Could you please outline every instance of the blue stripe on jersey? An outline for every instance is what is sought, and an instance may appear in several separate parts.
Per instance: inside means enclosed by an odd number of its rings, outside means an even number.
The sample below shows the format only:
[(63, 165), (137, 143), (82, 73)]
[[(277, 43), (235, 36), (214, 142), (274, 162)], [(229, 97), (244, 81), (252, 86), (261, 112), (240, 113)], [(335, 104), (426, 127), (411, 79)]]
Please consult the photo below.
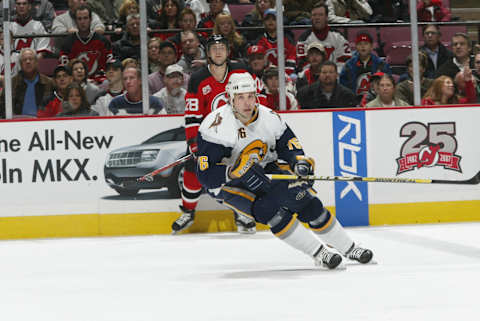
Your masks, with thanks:
[[(365, 111), (349, 111), (347, 112), (333, 112), (333, 133), (334, 155), (334, 172), (336, 176), (367, 176), (367, 158), (366, 132)], [(369, 225), (368, 191), (368, 186), (366, 182), (345, 182), (337, 181), (335, 184), (335, 196), (336, 216), (343, 225), (350, 226)]]

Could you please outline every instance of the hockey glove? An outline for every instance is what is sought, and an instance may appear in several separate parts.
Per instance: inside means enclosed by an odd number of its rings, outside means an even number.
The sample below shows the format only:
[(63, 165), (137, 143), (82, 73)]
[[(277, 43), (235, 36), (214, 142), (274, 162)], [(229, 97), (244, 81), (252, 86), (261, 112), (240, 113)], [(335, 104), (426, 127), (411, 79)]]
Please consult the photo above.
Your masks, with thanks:
[[(300, 155), (296, 156), (297, 161), (294, 166), (294, 173), (298, 176), (302, 177), (315, 174), (314, 173), (314, 171), (315, 163), (313, 158), (304, 156), (305, 155)], [(314, 181), (310, 180), (308, 182), (309, 186), (313, 186)]]
[(244, 154), (240, 156), (234, 165), (230, 170), (229, 176), (232, 178), (236, 178), (240, 179), (247, 189), (252, 192), (267, 192), (270, 188), (270, 180), (265, 175), (263, 168), (256, 163), (259, 161), (258, 154), (252, 153), (250, 154)]
[(315, 163), (313, 158), (304, 156), (305, 155), (300, 155), (296, 156), (296, 162), (294, 166), (294, 173), (298, 176), (304, 176), (313, 175)]
[(245, 187), (250, 191), (256, 194), (261, 193), (266, 193), (270, 190), (271, 186), (271, 182), (269, 178), (265, 174), (264, 169), (259, 165), (255, 163), (248, 170), (245, 174), (240, 177), (240, 179)]

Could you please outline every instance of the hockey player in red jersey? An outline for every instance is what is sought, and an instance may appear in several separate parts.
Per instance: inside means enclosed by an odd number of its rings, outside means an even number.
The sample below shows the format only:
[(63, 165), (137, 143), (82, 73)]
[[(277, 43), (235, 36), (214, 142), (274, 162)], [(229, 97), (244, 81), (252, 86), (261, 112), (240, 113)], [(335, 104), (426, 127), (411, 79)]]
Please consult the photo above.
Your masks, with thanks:
[[(197, 150), (197, 144), (196, 139), (199, 127), (202, 121), (210, 112), (227, 103), (227, 99), (225, 95), (225, 87), (231, 75), (237, 73), (243, 73), (247, 71), (243, 64), (231, 62), (228, 59), (229, 51), (228, 40), (220, 35), (213, 35), (207, 41), (206, 48), (208, 60), (208, 64), (193, 73), (189, 81), (187, 93), (185, 97), (186, 102), (185, 115), (185, 128), (188, 147), (190, 153), (196, 154)], [(193, 224), (195, 215), (195, 210), (202, 191), (202, 187), (197, 178), (195, 171), (195, 160), (191, 160), (186, 163), (184, 172), (182, 194), (181, 216), (172, 224), (172, 232), (177, 233), (187, 228)], [(239, 232), (251, 233), (255, 231), (255, 222), (235, 215), (235, 219)]]

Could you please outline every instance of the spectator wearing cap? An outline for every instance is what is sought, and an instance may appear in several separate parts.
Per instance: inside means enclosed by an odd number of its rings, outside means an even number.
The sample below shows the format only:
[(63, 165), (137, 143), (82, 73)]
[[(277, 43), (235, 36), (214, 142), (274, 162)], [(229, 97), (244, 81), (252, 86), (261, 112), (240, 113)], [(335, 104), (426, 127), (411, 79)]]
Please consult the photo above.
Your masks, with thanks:
[[(141, 70), (133, 67), (128, 67), (123, 70), (122, 74), (123, 84), (125, 89), (125, 93), (112, 99), (109, 105), (110, 112), (114, 115), (126, 115), (143, 114), (142, 91), (142, 83)], [(165, 114), (165, 110), (159, 98), (154, 96), (149, 96), (149, 109), (146, 114)]]
[(400, 99), (396, 98), (395, 94), (396, 90), (396, 86), (394, 78), (389, 74), (384, 73), (380, 78), (378, 82), (377, 95), (375, 99), (369, 102), (366, 106), (367, 108), (374, 107), (394, 107), (409, 106), (408, 103)]
[(122, 76), (122, 62), (118, 60), (114, 60), (107, 64), (106, 75), (108, 87), (104, 95), (100, 96), (96, 101), (94, 105), (92, 105), (91, 109), (98, 113), (101, 116), (108, 116), (112, 115), (108, 107), (112, 99), (124, 93), (123, 81)]
[(389, 65), (373, 53), (373, 38), (367, 31), (361, 31), (357, 33), (355, 44), (356, 42), (356, 51), (352, 57), (352, 58), (347, 61), (342, 70), (340, 76), (340, 83), (353, 91), (357, 97), (359, 102), (364, 94), (369, 91), (369, 77), (376, 72), (381, 71), (391, 75), (391, 70)]
[[(266, 49), (266, 54), (267, 58), (272, 65), (278, 66), (277, 40), (277, 36), (276, 27), (277, 26), (276, 19), (277, 14), (275, 9), (267, 9), (264, 13), (264, 22), (265, 32), (259, 38), (256, 43), (257, 45), (262, 46)], [(296, 50), (294, 45), (293, 36), (287, 32), (284, 37), (285, 59), (285, 70), (287, 74), (291, 75), (295, 73), (296, 65)], [(294, 79), (296, 79), (296, 75), (293, 75)]]
[[(170, 65), (176, 63), (176, 50), (174, 44), (168, 41), (163, 41), (160, 45), (160, 65), (158, 71), (153, 73), (149, 74), (148, 79), (149, 92), (153, 95), (159, 91), (164, 87), (163, 78), (166, 72), (166, 68)], [(185, 77), (186, 80), (185, 85), (185, 89), (188, 82), (189, 77)]]
[(303, 87), (311, 84), (318, 80), (321, 65), (326, 59), (327, 54), (323, 45), (319, 42), (311, 42), (307, 47), (307, 58), (308, 64), (302, 72), (300, 73), (296, 83), (297, 92)]
[(328, 19), (329, 23), (361, 23), (369, 20), (373, 12), (371, 7), (367, 0), (327, 0), (329, 11)]
[[(406, 63), (408, 75), (407, 79), (404, 80), (398, 83), (396, 90), (396, 97), (406, 102), (410, 105), (414, 105), (413, 80), (413, 60), (411, 55), (409, 55), (406, 60)], [(421, 93), (421, 97), (423, 97), (432, 84), (433, 80), (429, 78), (424, 77), (424, 73), (427, 65), (427, 57), (425, 53), (419, 51), (419, 67), (420, 79)]]
[(319, 79), (318, 81), (299, 90), (297, 97), (301, 109), (333, 108), (355, 107), (357, 104), (355, 95), (350, 89), (337, 82), (338, 73), (335, 63), (327, 60), (321, 65)]
[[(53, 93), (54, 83), (49, 77), (40, 73), (38, 69), (38, 60), (36, 50), (29, 48), (23, 48), (20, 53), (20, 62), (21, 70), (16, 76), (12, 78), (12, 104), (13, 114), (17, 116), (28, 117), (36, 117), (39, 108), (42, 102)], [(5, 93), (3, 90), (0, 96), (0, 116), (5, 117)]]
[(197, 69), (206, 64), (207, 57), (205, 51), (202, 46), (199, 39), (198, 34), (193, 31), (189, 30), (181, 33), (181, 47), (182, 55), (178, 63), (182, 68), (185, 74), (191, 74)]
[(116, 58), (122, 60), (129, 57), (135, 59), (139, 61), (140, 59), (140, 14), (132, 14), (127, 16), (126, 29), (123, 34), (121, 39), (113, 43), (113, 53)]
[[(256, 75), (257, 88), (260, 93), (265, 87), (263, 80), (263, 75), (265, 70), (270, 67), (276, 67), (270, 64), (266, 56), (266, 49), (262, 46), (256, 45), (252, 45), (247, 50), (247, 59), (248, 57), (247, 69), (250, 73)], [(296, 94), (296, 90), (294, 82), (290, 76), (285, 72), (285, 84), (286, 90), (294, 95)]]
[(265, 106), (277, 111), (286, 110), (298, 110), (298, 103), (294, 95), (286, 90), (286, 109), (280, 109), (279, 90), (279, 69), (275, 67), (271, 67), (267, 68), (263, 74), (263, 81), (265, 86), (259, 96), (260, 103)]
[(72, 73), (69, 67), (65, 65), (58, 65), (54, 71), (53, 78), (55, 85), (55, 89), (52, 95), (46, 98), (42, 103), (37, 113), (37, 117), (41, 118), (46, 117), (54, 117), (58, 114), (63, 111), (62, 107), (62, 103), (64, 99), (67, 86), (73, 81)]
[(372, 74), (369, 81), (370, 83), (368, 92), (366, 92), (363, 96), (359, 105), (359, 107), (365, 107), (368, 103), (376, 98), (378, 90), (378, 83), (380, 79), (384, 74), (383, 72), (377, 72), (373, 74)]
[[(263, 17), (266, 10), (270, 8), (275, 9), (275, 0), (255, 0), (255, 7), (250, 12), (245, 15), (241, 24), (242, 27), (258, 27), (263, 26)], [(254, 43), (258, 36), (258, 30), (245, 31), (244, 34), (248, 43)]]
[(159, 98), (163, 105), (166, 110), (166, 114), (183, 114), (185, 111), (185, 107), (186, 103), (185, 101), (186, 89), (182, 87), (184, 83), (184, 77), (183, 68), (177, 64), (173, 64), (167, 67), (163, 80), (165, 87), (155, 94), (153, 95)]
[(258, 45), (253, 45), (248, 47), (247, 51), (248, 67), (248, 71), (256, 76), (261, 79), (263, 75), (264, 70), (268, 65), (269, 63), (266, 57), (266, 50), (264, 46)]

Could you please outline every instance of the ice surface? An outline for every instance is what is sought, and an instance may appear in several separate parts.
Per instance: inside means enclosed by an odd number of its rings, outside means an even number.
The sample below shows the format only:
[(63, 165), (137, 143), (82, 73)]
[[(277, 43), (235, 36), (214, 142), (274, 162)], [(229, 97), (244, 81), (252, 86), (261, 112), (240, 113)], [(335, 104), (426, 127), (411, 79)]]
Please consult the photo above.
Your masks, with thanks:
[(327, 271), (314, 268), (312, 260), (276, 239), (266, 231), (252, 236), (240, 235), (234, 233), (104, 238), (93, 238), (5, 241), (0, 242), (0, 320), (98, 321), (189, 320), (227, 321), (346, 320), (402, 320), (479, 320), (478, 297), (480, 286), (480, 223), (356, 228), (347, 229), (352, 237), (363, 245), (373, 249), (378, 265), (348, 265), (344, 271)]

